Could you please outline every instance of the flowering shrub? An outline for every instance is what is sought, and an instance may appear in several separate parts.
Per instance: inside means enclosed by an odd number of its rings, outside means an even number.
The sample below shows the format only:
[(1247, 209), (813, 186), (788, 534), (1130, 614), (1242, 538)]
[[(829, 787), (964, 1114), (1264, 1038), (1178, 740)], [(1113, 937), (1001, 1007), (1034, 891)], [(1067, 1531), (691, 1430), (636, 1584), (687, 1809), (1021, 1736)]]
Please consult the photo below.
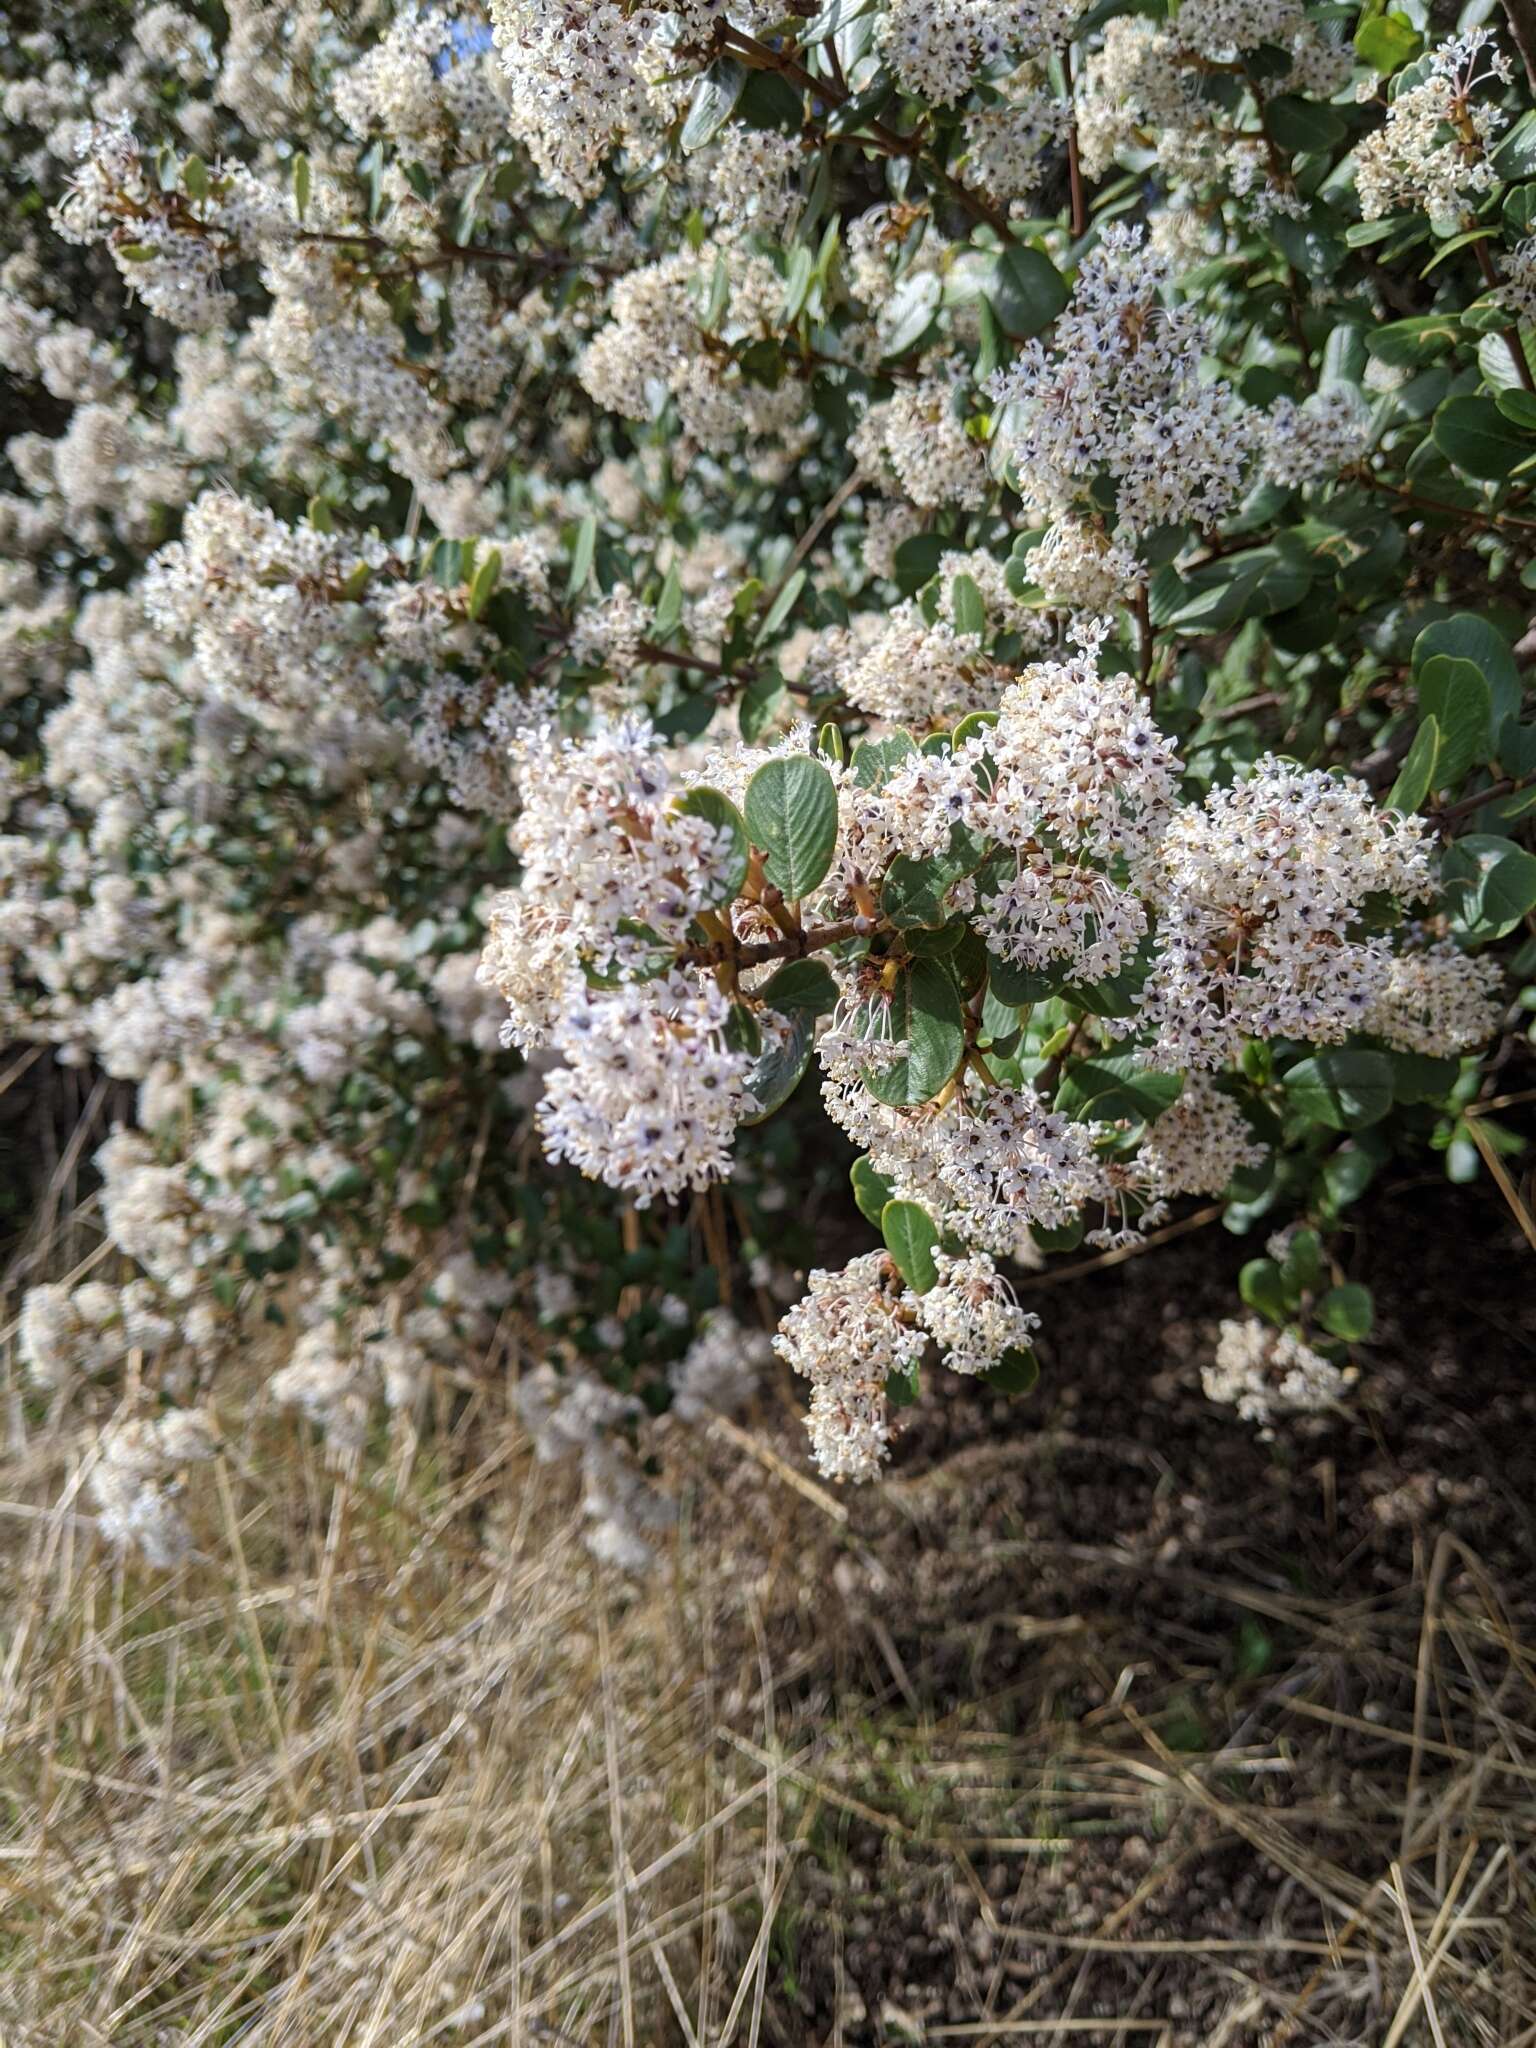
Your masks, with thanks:
[[(21, 1330), (31, 1378), (58, 1401), (94, 1380), (197, 1412), (221, 1358), (274, 1318), (291, 1331), (272, 1389), (355, 1456), (378, 1400), (411, 1411), (435, 1375), (537, 1328), (591, 1394), (531, 1392), (549, 1443), (623, 1431), (645, 1407), (739, 1401), (746, 1344), (712, 1310), (745, 1282), (776, 1315), (814, 1255), (811, 1197), (844, 1171), (813, 1098), (856, 1150), (852, 1190), (883, 1246), (812, 1274), (776, 1342), (810, 1384), (812, 1449), (828, 1474), (870, 1477), (929, 1352), (1008, 1389), (1030, 1384), (1035, 1329), (1002, 1264), (1144, 1241), (1191, 1195), (1220, 1200), (1233, 1230), (1306, 1222), (1244, 1271), (1253, 1324), (1227, 1325), (1212, 1388), (1253, 1419), (1338, 1398), (1372, 1307), (1336, 1264), (1329, 1233), (1396, 1152), (1438, 1149), (1459, 1179), (1520, 1141), (1477, 1108), (1517, 1050), (1536, 903), (1536, 738), (1523, 679), (1536, 437), (1536, 20), (1439, 36), (1421, 7), (847, 0), (796, 9), (492, 0), (489, 10), (240, 5), (143, 8), (126, 45), (59, 8), (0, 52), (6, 190), (0, 332), (8, 431), (0, 496), (5, 1028), (136, 1089), (136, 1115), (97, 1154), (108, 1276), (31, 1292)], [(217, 1437), (132, 1414), (105, 1441), (97, 1493), (111, 1534), (175, 1556), (174, 1472)], [(607, 1555), (631, 1555), (607, 1454), (593, 1458)]]

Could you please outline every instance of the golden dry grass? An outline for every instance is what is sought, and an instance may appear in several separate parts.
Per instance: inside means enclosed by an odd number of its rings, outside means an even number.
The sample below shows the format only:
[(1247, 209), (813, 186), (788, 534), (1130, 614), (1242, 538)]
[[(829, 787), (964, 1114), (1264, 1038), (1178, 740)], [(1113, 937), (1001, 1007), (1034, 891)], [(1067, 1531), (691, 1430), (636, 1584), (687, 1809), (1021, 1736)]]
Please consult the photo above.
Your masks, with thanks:
[[(220, 1395), (229, 1449), (188, 1493), (201, 1554), (160, 1575), (105, 1550), (79, 1504), (94, 1431), (11, 1398), (0, 1512), (0, 2036), (5, 2048), (229, 2043), (464, 2048), (525, 2042), (713, 2047), (890, 2041), (1240, 2048), (1343, 2042), (1361, 2048), (1516, 2048), (1536, 2041), (1536, 1662), (1515, 1598), (1456, 1537), (1427, 1535), (1400, 1581), (1324, 1599), (1097, 1545), (1060, 1542), (1055, 1565), (1183, 1601), (1158, 1660), (1138, 1659), (1086, 1591), (1079, 1612), (1032, 1612), (1028, 1587), (1053, 1538), (970, 1540), (949, 1564), (1003, 1587), (986, 1620), (956, 1623), (979, 1663), (999, 1630), (1032, 1653), (1010, 1696), (940, 1703), (890, 1607), (833, 1586), (906, 1566), (953, 1501), (1040, 1455), (1040, 1441), (965, 1450), (870, 1496), (832, 1496), (805, 1476), (792, 1420), (775, 1411), (676, 1445), (669, 1479), (685, 1512), (654, 1576), (636, 1586), (588, 1559), (570, 1475), (537, 1464), (506, 1405), (504, 1376), (463, 1375), (418, 1433), (399, 1422), (352, 1474), (329, 1469), (307, 1430), (263, 1405), (253, 1359), (249, 1406)], [(920, 1906), (945, 1955), (908, 1994), (862, 1997), (856, 1943), (906, 1940)], [(1246, 1692), (1221, 1677), (1211, 1612), (1256, 1622), (1286, 1651)], [(1236, 1869), (1244, 1897), (1180, 1907), (1186, 1882)], [(1115, 1859), (1135, 1839), (1152, 1847), (1130, 1874)]]

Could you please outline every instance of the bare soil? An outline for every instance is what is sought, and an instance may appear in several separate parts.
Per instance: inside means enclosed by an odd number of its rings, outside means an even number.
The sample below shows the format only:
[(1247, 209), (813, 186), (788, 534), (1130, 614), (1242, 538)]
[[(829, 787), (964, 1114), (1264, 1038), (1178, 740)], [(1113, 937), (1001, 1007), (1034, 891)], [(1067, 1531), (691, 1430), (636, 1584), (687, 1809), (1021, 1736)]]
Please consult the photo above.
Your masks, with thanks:
[[(692, 1533), (759, 1632), (741, 1639), (742, 1671), (765, 1667), (777, 1745), (796, 1762), (798, 1840), (775, 1934), (764, 2027), (780, 2043), (933, 2040), (1227, 2045), (1536, 2040), (1536, 1664), (1536, 1300), (1529, 1251), (1498, 1196), (1419, 1185), (1376, 1203), (1350, 1245), (1349, 1273), (1375, 1290), (1379, 1323), (1350, 1412), (1283, 1426), (1272, 1442), (1204, 1398), (1199, 1376), (1253, 1243), (1209, 1227), (1140, 1259), (1027, 1295), (1043, 1318), (1041, 1386), (1014, 1403), (947, 1374), (929, 1380), (882, 1485), (825, 1496), (846, 1524), (771, 1474), (743, 1484), (739, 1453), (723, 1444), (694, 1500)], [(756, 1437), (804, 1473), (794, 1387)], [(1443, 1946), (1424, 1995), (1398, 1894)], [(760, 1716), (765, 1689), (746, 1680), (735, 1704)]]

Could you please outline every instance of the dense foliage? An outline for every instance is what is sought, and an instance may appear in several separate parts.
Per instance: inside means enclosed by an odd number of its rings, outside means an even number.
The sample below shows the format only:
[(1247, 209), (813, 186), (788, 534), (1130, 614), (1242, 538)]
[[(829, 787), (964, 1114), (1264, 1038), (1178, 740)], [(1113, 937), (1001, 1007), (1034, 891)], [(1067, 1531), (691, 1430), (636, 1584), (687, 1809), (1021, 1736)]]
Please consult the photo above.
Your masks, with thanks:
[(869, 1477), (929, 1352), (1011, 1389), (1031, 1382), (1033, 1329), (1001, 1264), (1140, 1241), (1194, 1194), (1268, 1236), (1207, 1382), (1256, 1421), (1340, 1398), (1373, 1309), (1337, 1263), (1331, 1233), (1394, 1155), (1437, 1153), (1464, 1180), (1519, 1144), (1483, 1107), (1516, 1070), (1536, 949), (1536, 738), (1522, 675), (1536, 467), (1536, 127), (1526, 10), (1445, 30), (1422, 6), (1215, 0), (837, 0), (788, 8), (496, 0), (473, 11), (233, 4), (92, 16), (49, 8), (0, 55), (6, 191), (0, 317), (3, 382), (6, 1030), (137, 1088), (137, 1118), (98, 1152), (104, 1267), (27, 1297), (22, 1345), (38, 1387), (114, 1417), (91, 1482), (108, 1533), (169, 1559), (182, 1543), (172, 1476), (218, 1441), (202, 1406), (223, 1357), (274, 1321), (290, 1339), (272, 1388), (356, 1456), (379, 1400), (404, 1411), (516, 1333), (565, 1365), (531, 1402), (548, 1439), (586, 1440), (596, 1502), (620, 1526), (628, 1469), (595, 1452), (649, 1404), (705, 1411), (749, 1384), (752, 1343), (728, 1307), (796, 1302), (819, 1190), (844, 1170), (815, 1100), (857, 1150), (852, 1189), (882, 1245), (810, 1277), (777, 1342), (811, 1384), (811, 1445), (824, 1472)]

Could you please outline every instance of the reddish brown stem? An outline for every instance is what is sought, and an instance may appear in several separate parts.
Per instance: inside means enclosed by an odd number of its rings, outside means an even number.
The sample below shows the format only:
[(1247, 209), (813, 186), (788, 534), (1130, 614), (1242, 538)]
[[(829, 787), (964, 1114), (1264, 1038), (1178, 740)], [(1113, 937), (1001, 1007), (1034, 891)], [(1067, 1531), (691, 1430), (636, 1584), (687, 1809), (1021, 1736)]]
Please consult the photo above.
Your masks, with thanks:
[(1067, 43), (1062, 46), (1062, 63), (1066, 95), (1069, 107), (1069, 123), (1067, 140), (1071, 214), (1071, 230), (1074, 238), (1080, 238), (1087, 230), (1087, 212), (1074, 96), (1071, 45)]
[(777, 941), (762, 941), (736, 946), (728, 951), (723, 945), (697, 946), (686, 949), (682, 957), (688, 964), (707, 966), (730, 964), (739, 969), (781, 960), (798, 958), (855, 937), (871, 935), (878, 927), (875, 920), (860, 916), (798, 931)]
[(1502, 777), (1488, 788), (1468, 796), (1432, 814), (1442, 831), (1462, 818), (1472, 815), (1485, 806), (1506, 796), (1519, 793), (1536, 785), (1536, 775), (1527, 775), (1519, 778)]

